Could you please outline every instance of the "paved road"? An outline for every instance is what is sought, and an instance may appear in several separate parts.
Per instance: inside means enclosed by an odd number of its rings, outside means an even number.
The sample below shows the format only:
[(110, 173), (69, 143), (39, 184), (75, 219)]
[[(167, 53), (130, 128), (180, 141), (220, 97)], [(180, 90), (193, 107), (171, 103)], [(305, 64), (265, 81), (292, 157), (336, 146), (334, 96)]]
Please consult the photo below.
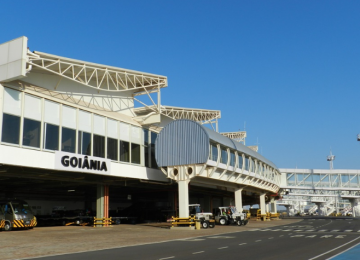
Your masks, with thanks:
[(314, 259), (318, 260), (323, 259), (327, 259), (344, 251), (360, 242), (360, 220), (354, 219), (337, 219), (307, 219), (294, 224), (263, 229), (255, 229), (250, 231), (231, 233), (224, 235), (207, 236), (194, 238), (175, 240), (165, 242), (96, 251), (73, 254), (68, 254), (34, 259), (47, 259), (51, 260), (80, 259), (94, 260), (103, 259), (140, 259), (145, 260), (164, 259), (221, 259), (225, 257), (228, 259), (235, 259), (239, 258), (248, 259)]

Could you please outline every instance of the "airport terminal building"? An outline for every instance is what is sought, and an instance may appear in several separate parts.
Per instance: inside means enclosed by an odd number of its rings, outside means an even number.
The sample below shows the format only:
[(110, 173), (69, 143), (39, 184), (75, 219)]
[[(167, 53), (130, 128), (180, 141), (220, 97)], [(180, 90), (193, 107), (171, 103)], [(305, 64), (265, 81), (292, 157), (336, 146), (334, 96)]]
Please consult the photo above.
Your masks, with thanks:
[(174, 215), (188, 216), (188, 203), (199, 203), (206, 212), (223, 205), (236, 205), (239, 209), (244, 205), (260, 204), (262, 213), (266, 211), (266, 203), (272, 202), (271, 211), (276, 211), (274, 199), (280, 188), (281, 175), (276, 165), (244, 144), (245, 132), (219, 133), (217, 125), (221, 112), (216, 110), (194, 109), (161, 105), (161, 90), (168, 86), (167, 77), (158, 75), (87, 62), (29, 50), (26, 36), (0, 44), (0, 197), (22, 199), (28, 201), (36, 215), (50, 214), (55, 209), (81, 209), (95, 211), (97, 216), (106, 217), (114, 210), (137, 216), (142, 221), (163, 221)]

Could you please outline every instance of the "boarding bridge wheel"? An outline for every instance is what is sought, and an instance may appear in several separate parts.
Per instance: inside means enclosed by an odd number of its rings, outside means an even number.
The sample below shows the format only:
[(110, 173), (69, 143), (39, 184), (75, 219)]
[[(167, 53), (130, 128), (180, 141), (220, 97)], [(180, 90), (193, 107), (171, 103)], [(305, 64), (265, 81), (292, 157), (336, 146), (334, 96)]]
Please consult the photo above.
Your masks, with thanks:
[(237, 220), (236, 223), (239, 227), (240, 226), (243, 224), (242, 221), (243, 220)]

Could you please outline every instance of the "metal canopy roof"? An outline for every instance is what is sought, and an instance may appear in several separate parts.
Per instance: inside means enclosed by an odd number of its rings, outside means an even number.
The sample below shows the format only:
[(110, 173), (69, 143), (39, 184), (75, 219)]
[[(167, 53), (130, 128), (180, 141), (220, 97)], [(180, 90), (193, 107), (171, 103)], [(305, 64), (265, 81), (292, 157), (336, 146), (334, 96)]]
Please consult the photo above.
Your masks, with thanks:
[(158, 92), (162, 88), (167, 87), (167, 77), (153, 74), (130, 70), (104, 65), (77, 60), (72, 59), (36, 51), (32, 52), (28, 51), (27, 55), (28, 59), (27, 63), (29, 67), (29, 71), (37, 69), (61, 76), (92, 88), (104, 91), (132, 91), (139, 94), (145, 94), (153, 92)]
[[(161, 114), (171, 118), (175, 120), (180, 119), (187, 119), (195, 121), (201, 123), (209, 123), (213, 120), (221, 118), (221, 110), (215, 110), (197, 109), (180, 107), (166, 106), (161, 105), (160, 110), (161, 108)], [(146, 107), (142, 107), (133, 109), (137, 116), (145, 115), (153, 111), (157, 111), (157, 106), (150, 106)]]

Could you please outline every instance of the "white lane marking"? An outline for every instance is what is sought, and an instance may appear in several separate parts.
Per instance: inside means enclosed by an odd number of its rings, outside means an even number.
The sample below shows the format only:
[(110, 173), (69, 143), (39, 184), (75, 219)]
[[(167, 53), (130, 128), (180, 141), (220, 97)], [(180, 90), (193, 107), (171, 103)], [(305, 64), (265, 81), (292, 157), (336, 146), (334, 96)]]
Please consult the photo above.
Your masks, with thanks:
[(253, 230), (248, 230), (251, 231), (257, 231), (261, 229), (251, 229)]
[(306, 238), (313, 238), (317, 236), (318, 235), (313, 235), (309, 236), (304, 237)]
[(240, 245), (244, 245), (248, 243), (241, 243), (243, 244), (238, 244)]
[(281, 230), (283, 231), (287, 231), (285, 232), (291, 231), (293, 230), (289, 229), (287, 230)]
[(303, 237), (305, 235), (293, 235), (295, 236), (290, 236), (293, 237)]
[(354, 230), (346, 230), (343, 232), (352, 232)]
[(281, 237), (285, 235), (283, 235), (278, 236)]
[(312, 229), (310, 229), (305, 231), (309, 232), (314, 232), (316, 230)]
[(254, 242), (260, 242), (262, 240), (257, 240)]
[(325, 235), (323, 236), (319, 237), (321, 238), (329, 238), (333, 236), (334, 235)]
[(234, 238), (236, 237), (228, 236), (215, 236), (211, 237), (206, 237), (208, 238), (219, 239), (223, 239)]
[(275, 230), (271, 230), (274, 231), (281, 231), (283, 229), (273, 229)]
[(271, 238), (267, 238), (269, 239), (273, 239), (275, 237), (269, 237)]
[(339, 232), (341, 230), (331, 230), (331, 232)]
[(196, 239), (179, 239), (179, 241), (187, 241), (191, 242), (198, 241), (202, 241), (206, 239), (198, 239), (194, 238)]
[[(338, 247), (328, 251), (322, 254), (316, 256), (308, 260), (312, 260), (320, 257), (329, 253), (342, 247), (350, 243), (351, 243), (356, 240), (360, 238), (360, 236), (356, 238), (355, 239), (348, 242)], [(349, 247), (348, 249), (343, 251), (343, 252), (339, 253), (338, 255), (346, 251), (350, 249)], [(360, 244), (359, 242), (358, 244), (357, 244), (354, 246), (352, 247), (354, 247)], [(332, 258), (335, 257), (334, 255)]]
[(324, 229), (326, 230), (320, 230), (317, 232), (326, 232), (328, 230)]
[(206, 251), (201, 251), (192, 253), (193, 254), (197, 254), (205, 252)]
[(343, 238), (347, 235), (339, 235), (334, 238)]
[(299, 230), (294, 230), (294, 232), (300, 232), (304, 230), (301, 230), (297, 229)]
[(172, 257), (160, 258), (159, 260), (171, 259), (175, 257), (176, 256), (170, 256)]
[(271, 231), (271, 229), (262, 229), (264, 230), (259, 230), (262, 231)]
[(225, 249), (229, 247), (227, 246), (225, 247), (217, 248), (220, 249)]

